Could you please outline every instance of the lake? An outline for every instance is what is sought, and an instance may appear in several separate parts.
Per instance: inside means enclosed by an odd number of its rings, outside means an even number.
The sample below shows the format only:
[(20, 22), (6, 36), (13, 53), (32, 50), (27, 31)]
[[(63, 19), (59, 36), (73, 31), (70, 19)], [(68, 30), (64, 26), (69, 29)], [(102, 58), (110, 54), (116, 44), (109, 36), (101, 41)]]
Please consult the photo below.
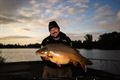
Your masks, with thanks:
[[(93, 63), (93, 65), (88, 66), (88, 67), (100, 70), (105, 70), (103, 71), (110, 72), (116, 74), (120, 74), (120, 50), (104, 50), (94, 49), (90, 50), (82, 49), (78, 49), (82, 55), (90, 59)], [(22, 49), (24, 48), (20, 48), (18, 49), (0, 49), (0, 56), (1, 56), (6, 59), (5, 60), (6, 64), (8, 62), (14, 62), (29, 61), (37, 61), (40, 60), (38, 61), (42, 60), (37, 56), (36, 57), (35, 51), (38, 49), (34, 48), (36, 49), (32, 48), (28, 48)]]

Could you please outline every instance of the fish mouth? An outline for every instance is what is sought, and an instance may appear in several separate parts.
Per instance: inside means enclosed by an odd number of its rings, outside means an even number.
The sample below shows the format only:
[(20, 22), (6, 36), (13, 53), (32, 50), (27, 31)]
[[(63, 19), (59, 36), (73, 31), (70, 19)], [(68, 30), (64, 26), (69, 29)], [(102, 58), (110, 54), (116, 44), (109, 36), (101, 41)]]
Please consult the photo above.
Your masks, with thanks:
[(46, 55), (38, 52), (35, 54), (41, 57), (46, 57)]
[(42, 51), (38, 50), (35, 52), (37, 54), (41, 52)]

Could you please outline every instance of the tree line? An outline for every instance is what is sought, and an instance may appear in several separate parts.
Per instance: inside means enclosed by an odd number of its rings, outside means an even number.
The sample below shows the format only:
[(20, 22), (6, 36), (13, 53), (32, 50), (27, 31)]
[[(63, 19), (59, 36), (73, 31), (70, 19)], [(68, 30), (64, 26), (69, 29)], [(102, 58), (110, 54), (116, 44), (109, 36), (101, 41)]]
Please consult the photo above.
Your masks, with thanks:
[[(81, 48), (86, 49), (120, 49), (120, 32), (113, 32), (109, 33), (105, 33), (101, 35), (99, 35), (99, 37), (97, 41), (93, 41), (93, 37), (92, 34), (87, 34), (83, 37), (86, 39), (82, 42), (81, 40), (76, 40), (72, 41), (72, 47), (76, 48), (80, 48), (81, 50)], [(0, 44), (0, 48), (40, 48), (41, 46), (41, 44), (37, 43), (35, 44), (22, 45), (16, 44), (12, 45), (14, 44), (10, 44), (4, 45), (5, 44)]]

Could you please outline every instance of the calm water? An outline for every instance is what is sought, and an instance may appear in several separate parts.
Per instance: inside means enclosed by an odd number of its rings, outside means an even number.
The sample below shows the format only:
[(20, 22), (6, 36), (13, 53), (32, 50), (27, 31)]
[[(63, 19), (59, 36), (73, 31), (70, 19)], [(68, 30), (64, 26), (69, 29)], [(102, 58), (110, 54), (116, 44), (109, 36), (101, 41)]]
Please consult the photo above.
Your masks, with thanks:
[[(120, 74), (120, 50), (98, 50), (96, 49), (90, 50), (81, 49), (79, 50), (82, 55), (90, 59), (93, 63), (93, 65), (87, 67), (91, 67), (97, 69), (102, 70), (113, 73), (118, 74)], [(42, 60), (37, 56), (35, 55), (35, 51), (38, 49), (0, 49), (0, 56), (1, 56), (7, 60), (5, 60), (6, 64), (8, 62), (14, 62), (29, 61), (35, 61)]]

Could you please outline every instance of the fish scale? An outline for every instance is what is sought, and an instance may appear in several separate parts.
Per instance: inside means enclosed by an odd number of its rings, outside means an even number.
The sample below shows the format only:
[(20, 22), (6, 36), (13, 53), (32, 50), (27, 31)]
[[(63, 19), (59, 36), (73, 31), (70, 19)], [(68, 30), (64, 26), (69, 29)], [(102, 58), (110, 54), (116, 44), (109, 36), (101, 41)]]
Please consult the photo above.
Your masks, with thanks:
[(85, 70), (85, 66), (87, 65), (91, 65), (92, 63), (92, 62), (80, 54), (78, 50), (69, 46), (59, 43), (58, 44), (54, 43), (50, 44), (49, 44), (40, 49), (36, 51), (37, 55), (41, 57), (47, 57), (48, 59), (49, 60), (54, 63), (55, 63), (60, 66), (60, 65), (65, 64), (73, 63), (74, 67), (75, 66), (79, 63), (81, 67)]

